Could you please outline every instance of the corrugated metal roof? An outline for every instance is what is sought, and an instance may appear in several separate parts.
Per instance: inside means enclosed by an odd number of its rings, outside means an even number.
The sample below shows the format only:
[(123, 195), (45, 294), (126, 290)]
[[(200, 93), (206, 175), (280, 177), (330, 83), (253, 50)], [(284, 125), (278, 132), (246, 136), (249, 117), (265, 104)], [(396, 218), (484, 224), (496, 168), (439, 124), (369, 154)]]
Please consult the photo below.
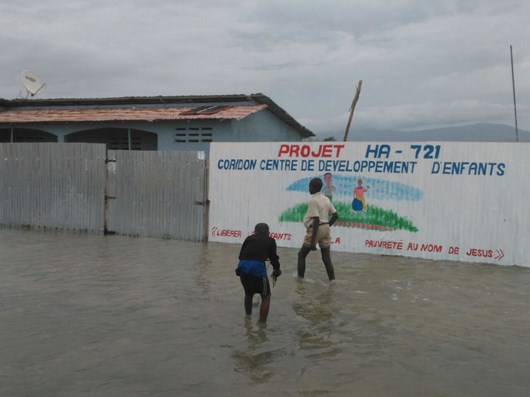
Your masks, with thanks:
[(126, 105), (160, 105), (183, 104), (228, 103), (237, 103), (253, 101), (255, 96), (265, 96), (262, 94), (252, 94), (248, 95), (242, 94), (235, 94), (231, 95), (203, 95), (181, 96), (140, 96), (118, 97), (80, 98), (48, 98), (14, 99), (12, 100), (0, 99), (0, 105), (7, 108), (14, 107), (38, 107), (61, 106), (99, 106)]
[[(105, 107), (122, 106), (136, 106), (149, 105), (170, 106), (175, 104), (192, 106), (203, 104), (226, 104), (232, 106), (232, 103), (239, 105), (246, 102), (250, 104), (261, 104), (266, 105), (268, 110), (286, 124), (297, 131), (302, 137), (311, 137), (316, 135), (297, 121), (282, 108), (266, 95), (258, 93), (248, 95), (244, 94), (222, 95), (168, 96), (134, 97), (92, 98), (63, 98), (41, 99), (20, 99), (10, 100), (0, 99), (0, 115), (5, 114), (1, 109), (3, 108), (7, 111), (26, 108), (64, 107), (77, 108), (87, 106)], [(212, 117), (207, 118), (214, 119), (219, 118), (219, 112)], [(206, 115), (199, 117), (195, 116), (189, 118), (206, 118)], [(14, 121), (0, 121), (5, 123)], [(180, 117), (177, 119), (184, 119)]]
[[(189, 105), (192, 107), (207, 104), (224, 104), (232, 106), (244, 106), (245, 102), (249, 105), (254, 105), (258, 104), (267, 105), (267, 109), (274, 115), (286, 124), (297, 131), (302, 136), (308, 138), (316, 135), (314, 133), (302, 125), (274, 101), (264, 94), (256, 93), (258, 94), (208, 95), (168, 96), (134, 97), (102, 98), (61, 98), (39, 99), (17, 99), (9, 100), (0, 98), (0, 115), (5, 114), (2, 110), (6, 112), (11, 110), (29, 108), (36, 109), (66, 107), (70, 108), (74, 107), (78, 109), (87, 106), (93, 106), (101, 108), (120, 106), (125, 107), (150, 105), (151, 106), (171, 107), (173, 105)], [(197, 116), (188, 118), (199, 119), (203, 118), (218, 119), (221, 114), (217, 113), (213, 117)], [(0, 123), (5, 123), (28, 122), (26, 121), (4, 121), (0, 118)], [(74, 120), (77, 121), (90, 121), (88, 120)], [(161, 120), (173, 120), (165, 118)], [(130, 119), (118, 119), (126, 121)], [(135, 118), (129, 120), (139, 120)], [(177, 119), (183, 119), (182, 116)]]
[(117, 108), (108, 107), (102, 108), (64, 108), (8, 109), (0, 112), (0, 123), (31, 123), (54, 122), (85, 122), (90, 121), (94, 122), (103, 121), (148, 121), (150, 122), (162, 120), (220, 119), (227, 119), (240, 120), (267, 107), (264, 103), (257, 105), (230, 105), (213, 114), (182, 114), (193, 109), (193, 107), (165, 107), (161, 108), (149, 107), (139, 107)]

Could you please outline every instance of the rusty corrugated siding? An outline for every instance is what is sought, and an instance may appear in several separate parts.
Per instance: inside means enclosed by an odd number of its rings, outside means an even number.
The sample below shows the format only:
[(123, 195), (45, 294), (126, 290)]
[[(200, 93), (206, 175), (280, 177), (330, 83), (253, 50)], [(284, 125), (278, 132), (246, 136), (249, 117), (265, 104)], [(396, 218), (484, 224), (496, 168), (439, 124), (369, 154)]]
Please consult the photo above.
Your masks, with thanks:
[(159, 120), (182, 120), (205, 119), (227, 119), (240, 120), (267, 107), (264, 103), (259, 105), (237, 106), (228, 106), (216, 113), (212, 114), (182, 114), (193, 109), (193, 107), (163, 108), (144, 107), (114, 108), (50, 108), (28, 109), (9, 109), (4, 111), (0, 111), (0, 123), (8, 123), (12, 124), (19, 123), (64, 122), (89, 122), (112, 121), (147, 121), (151, 122)]

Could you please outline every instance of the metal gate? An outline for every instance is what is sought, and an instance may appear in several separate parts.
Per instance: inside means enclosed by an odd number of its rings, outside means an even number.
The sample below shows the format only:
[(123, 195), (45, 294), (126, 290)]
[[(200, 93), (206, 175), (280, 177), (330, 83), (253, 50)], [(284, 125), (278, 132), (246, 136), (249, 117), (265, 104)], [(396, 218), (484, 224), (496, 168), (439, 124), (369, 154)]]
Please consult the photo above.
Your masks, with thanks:
[(94, 233), (116, 234), (170, 238), (194, 241), (206, 241), (208, 236), (207, 163), (203, 152), (153, 151), (110, 151), (106, 154), (105, 145), (81, 143), (0, 143), (0, 227), (76, 230)]
[(207, 239), (208, 202), (207, 197), (207, 162), (203, 152), (161, 151), (110, 151), (107, 156), (107, 175), (105, 186), (104, 230), (107, 235), (112, 233), (137, 236), (171, 238), (193, 241), (203, 241)]

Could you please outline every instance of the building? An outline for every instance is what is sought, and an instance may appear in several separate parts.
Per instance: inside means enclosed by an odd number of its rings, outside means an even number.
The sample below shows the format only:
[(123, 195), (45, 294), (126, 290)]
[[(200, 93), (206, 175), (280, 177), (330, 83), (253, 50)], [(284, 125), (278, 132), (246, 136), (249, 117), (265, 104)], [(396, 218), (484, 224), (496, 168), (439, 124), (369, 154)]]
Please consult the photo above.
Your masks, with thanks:
[(273, 101), (263, 94), (245, 95), (132, 97), (81, 99), (22, 99), (10, 100), (0, 99), (0, 142), (73, 142), (104, 143), (111, 150), (197, 150), (208, 152), (210, 142), (230, 142), (297, 141), (314, 136), (313, 132), (304, 127)]

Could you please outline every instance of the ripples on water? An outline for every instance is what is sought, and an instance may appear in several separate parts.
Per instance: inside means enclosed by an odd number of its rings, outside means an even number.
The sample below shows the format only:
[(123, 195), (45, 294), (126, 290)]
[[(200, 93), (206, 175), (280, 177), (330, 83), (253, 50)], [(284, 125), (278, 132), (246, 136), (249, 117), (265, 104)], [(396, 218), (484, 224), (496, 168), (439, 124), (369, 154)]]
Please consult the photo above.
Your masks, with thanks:
[(530, 396), (530, 306), (529, 301), (530, 269), (341, 253), (332, 253), (338, 280), (330, 285), (317, 252), (309, 255), (306, 280), (300, 282), (295, 278), (296, 250), (279, 249), (283, 272), (274, 288), (267, 326), (257, 324), (258, 306), (251, 320), (244, 317), (242, 288), (234, 272), (239, 245), (189, 243), (178, 241), (60, 233), (46, 233), (0, 230), (0, 396), (232, 396), (237, 394), (291, 396)]

